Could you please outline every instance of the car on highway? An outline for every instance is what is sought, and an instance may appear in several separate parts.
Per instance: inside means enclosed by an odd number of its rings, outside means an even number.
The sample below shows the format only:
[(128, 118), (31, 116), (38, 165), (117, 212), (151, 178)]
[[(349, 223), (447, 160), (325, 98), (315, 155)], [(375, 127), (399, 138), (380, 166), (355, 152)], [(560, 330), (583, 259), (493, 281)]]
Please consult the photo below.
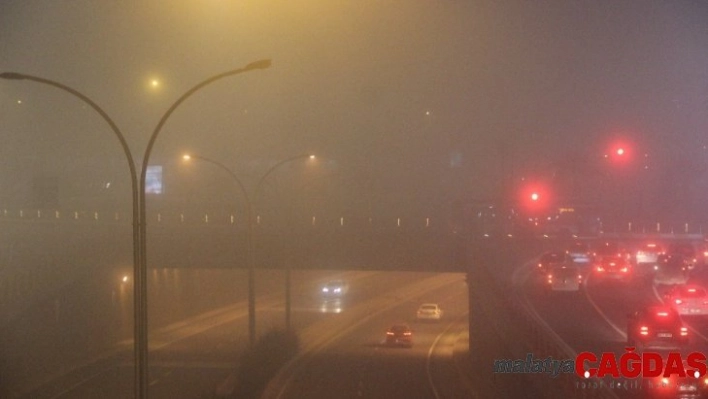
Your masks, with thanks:
[(672, 348), (683, 347), (689, 342), (689, 336), (688, 329), (684, 324), (678, 312), (673, 307), (662, 305), (652, 305), (629, 314), (627, 318), (627, 345), (631, 347), (640, 348)]
[(556, 291), (567, 292), (579, 292), (582, 288), (584, 279), (579, 267), (573, 264), (566, 264), (564, 265), (554, 266), (549, 271), (547, 277), (547, 291), (552, 292)]
[(705, 288), (697, 285), (675, 285), (663, 295), (664, 303), (673, 307), (681, 315), (708, 315), (708, 294)]
[(581, 241), (575, 241), (569, 245), (566, 251), (572, 262), (579, 264), (589, 264), (593, 262), (594, 254), (590, 247), (588, 243)]
[(683, 256), (676, 254), (660, 254), (653, 268), (654, 271), (653, 280), (654, 285), (667, 285), (686, 284), (688, 280), (688, 269), (687, 264)]
[(338, 278), (337, 280), (332, 280), (325, 283), (321, 290), (322, 295), (326, 297), (340, 297), (345, 295), (349, 291), (349, 286), (347, 282)]
[(413, 332), (409, 325), (402, 323), (392, 325), (386, 332), (385, 344), (391, 346), (401, 346), (412, 347), (413, 343)]
[(642, 244), (638, 247), (635, 253), (634, 259), (636, 264), (652, 264), (656, 263), (658, 256), (664, 253), (664, 249), (662, 245), (655, 241), (650, 241)]
[(592, 250), (594, 254), (594, 259), (596, 263), (607, 257), (614, 257), (619, 256), (624, 257), (628, 260), (632, 261), (632, 251), (628, 249), (627, 245), (625, 243), (615, 240), (601, 240), (595, 242), (592, 247)]
[(708, 397), (708, 378), (690, 373), (690, 370), (696, 369), (687, 362), (683, 361), (683, 369), (687, 371), (685, 376), (673, 374), (667, 377), (662, 374), (655, 377), (641, 377), (641, 392), (643, 397), (650, 398), (694, 399), (703, 398)]
[(435, 303), (425, 303), (420, 305), (416, 313), (416, 319), (422, 321), (438, 321), (442, 318), (443, 312), (439, 305)]
[(667, 248), (666, 253), (670, 255), (677, 255), (683, 257), (685, 265), (689, 271), (695, 269), (698, 264), (698, 255), (696, 250), (693, 244), (689, 242), (672, 242)]
[(569, 257), (566, 251), (549, 251), (542, 254), (538, 259), (536, 266), (536, 270), (541, 273), (545, 274), (553, 267), (559, 265), (567, 264), (572, 261)]
[(594, 271), (596, 277), (603, 278), (609, 278), (621, 280), (630, 280), (633, 276), (631, 263), (625, 256), (619, 255), (613, 255), (611, 256), (604, 256), (595, 266)]

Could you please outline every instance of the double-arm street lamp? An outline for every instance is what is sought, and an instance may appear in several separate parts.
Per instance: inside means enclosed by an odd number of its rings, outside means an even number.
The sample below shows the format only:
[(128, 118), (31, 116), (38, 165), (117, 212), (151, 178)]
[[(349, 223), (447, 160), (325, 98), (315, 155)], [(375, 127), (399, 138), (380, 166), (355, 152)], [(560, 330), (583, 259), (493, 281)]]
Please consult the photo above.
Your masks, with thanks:
[(109, 125), (113, 132), (119, 140), (123, 151), (127, 159), (131, 177), (133, 229), (132, 228), (134, 273), (134, 342), (135, 364), (135, 398), (148, 398), (148, 349), (147, 306), (147, 260), (146, 227), (147, 223), (145, 197), (146, 175), (150, 155), (156, 139), (167, 119), (180, 104), (198, 90), (220, 79), (256, 69), (264, 69), (269, 68), (272, 62), (268, 59), (253, 62), (241, 68), (228, 71), (211, 77), (196, 85), (181, 96), (167, 111), (160, 120), (152, 134), (144, 154), (140, 177), (138, 181), (136, 164), (124, 136), (117, 126), (104, 110), (89, 98), (78, 91), (63, 84), (44, 78), (13, 72), (0, 73), (0, 78), (12, 80), (28, 80), (52, 86), (72, 94), (93, 108)]
[[(243, 196), (246, 206), (247, 233), (246, 240), (246, 253), (248, 276), (248, 305), (249, 327), (249, 342), (252, 346), (256, 340), (255, 319), (255, 280), (254, 276), (255, 270), (254, 229), (253, 225), (254, 223), (253, 211), (254, 207), (252, 200), (242, 182), (234, 172), (223, 164), (219, 162), (199, 155), (189, 154), (185, 154), (182, 158), (186, 161), (193, 159), (200, 160), (211, 164), (225, 171), (237, 185)], [(255, 199), (257, 201), (260, 195), (263, 184), (268, 176), (280, 166), (296, 160), (305, 158), (314, 159), (316, 155), (303, 154), (282, 160), (267, 170), (259, 180), (256, 186)], [(290, 286), (290, 271), (288, 267), (286, 277), (286, 325), (289, 330), (290, 325), (290, 296), (289, 292)]]

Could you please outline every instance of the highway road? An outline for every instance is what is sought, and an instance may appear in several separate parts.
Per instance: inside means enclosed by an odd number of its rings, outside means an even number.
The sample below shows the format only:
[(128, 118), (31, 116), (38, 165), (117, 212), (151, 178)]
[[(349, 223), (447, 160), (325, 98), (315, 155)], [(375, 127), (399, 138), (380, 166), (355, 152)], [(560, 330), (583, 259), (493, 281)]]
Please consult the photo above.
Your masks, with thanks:
[[(131, 286), (119, 270), (93, 275), (26, 313), (6, 349), (8, 361), (22, 365), (8, 376), (12, 389), (7, 397), (36, 398), (125, 398), (133, 395), (132, 322)], [(461, 274), (310, 271), (292, 273), (292, 327), (301, 334), (303, 352), (311, 353), (312, 345), (318, 349), (322, 341), (331, 342), (342, 334), (361, 334), (357, 340), (364, 350), (383, 353), (390, 348), (382, 348), (378, 344), (391, 320), (410, 319), (421, 300), (438, 301), (446, 308), (445, 324), (416, 325), (416, 344), (413, 350), (389, 351), (395, 357), (407, 353), (415, 356), (411, 366), (425, 387), (429, 378), (460, 379), (451, 371), (449, 359), (451, 340), (466, 328), (466, 289)], [(246, 292), (243, 271), (156, 269), (150, 273), (150, 370), (149, 393), (151, 398), (194, 398), (211, 397), (238, 365), (239, 356), (246, 348), (248, 340)], [(259, 335), (284, 326), (284, 272), (275, 270), (258, 272), (257, 280), (257, 330)], [(350, 290), (340, 302), (324, 301), (319, 290), (324, 281), (341, 277), (349, 282)], [(374, 324), (361, 325), (362, 319)], [(446, 387), (452, 385), (449, 381), (440, 386)], [(22, 331), (37, 331), (31, 335)], [(434, 348), (429, 357), (426, 351)]]
[[(377, 398), (410, 397), (450, 398), (471, 397), (452, 358), (452, 350), (461, 333), (467, 330), (467, 289), (462, 276), (458, 274), (441, 274), (410, 285), (390, 284), (386, 295), (368, 295), (369, 299), (353, 307), (350, 315), (343, 315), (346, 328), (324, 327), (307, 332), (309, 342), (313, 343), (299, 358), (274, 381), (264, 398), (351, 398), (360, 397)], [(414, 343), (411, 348), (385, 345), (385, 333), (393, 323), (405, 322), (412, 327)], [(441, 321), (427, 322), (417, 321), (415, 316), (418, 306), (425, 302), (439, 303), (445, 314)]]
[[(662, 294), (668, 287), (654, 284), (650, 275), (640, 271), (632, 278), (626, 281), (601, 278), (589, 269), (583, 292), (555, 292), (549, 293), (544, 290), (544, 277), (536, 272), (533, 260), (529, 259), (526, 264), (517, 266), (512, 277), (512, 283), (517, 297), (534, 319), (553, 332), (548, 336), (558, 346), (564, 349), (564, 353), (571, 357), (581, 352), (591, 352), (599, 356), (605, 352), (615, 353), (618, 359), (627, 350), (627, 315), (647, 305), (654, 304), (662, 304)], [(708, 353), (708, 316), (683, 316), (683, 322), (689, 326), (690, 344), (683, 348), (646, 349), (666, 355), (669, 351), (676, 350), (685, 355), (695, 351)], [(652, 397), (661, 393), (657, 390), (645, 385), (630, 385), (626, 388), (611, 390), (608, 397)], [(692, 273), (688, 282), (708, 286), (708, 275), (704, 269)], [(582, 381), (574, 375), (560, 376), (575, 382)], [(624, 384), (624, 378), (604, 381)], [(542, 358), (546, 355), (542, 353), (535, 353), (535, 357)], [(578, 397), (582, 396), (583, 391), (577, 390)], [(670, 395), (662, 397), (678, 397)]]
[[(570, 359), (580, 352), (613, 352), (620, 357), (626, 345), (626, 315), (645, 304), (660, 303), (662, 287), (656, 287), (643, 277), (628, 283), (602, 280), (590, 275), (581, 293), (544, 293), (540, 276), (533, 269), (533, 255), (523, 261), (493, 261), (485, 268), (491, 280), (484, 280), (482, 265), (476, 263), (473, 304), (479, 305), (468, 310), (468, 292), (463, 273), (440, 273), (355, 271), (294, 271), (292, 275), (292, 326), (302, 339), (299, 355), (268, 387), (265, 398), (400, 397), (450, 398), (465, 397), (517, 397), (526, 393), (536, 397), (554, 397), (553, 386), (576, 384), (579, 378), (570, 373), (553, 379), (547, 375), (501, 375), (493, 373), (493, 360), (523, 358), (530, 352), (538, 359), (551, 355), (550, 348), (560, 348), (560, 356)], [(27, 311), (3, 338), (3, 398), (118, 398), (133, 397), (132, 318), (132, 285), (125, 269), (93, 273)], [(248, 343), (246, 271), (217, 269), (155, 269), (150, 271), (150, 398), (204, 398), (234, 388), (229, 382)], [(257, 335), (284, 327), (284, 271), (260, 270), (257, 277)], [(408, 322), (414, 329), (413, 348), (391, 348), (382, 344), (387, 327), (396, 322)], [(692, 336), (691, 343), (683, 352), (698, 351), (708, 353), (708, 317), (685, 317)], [(422, 302), (438, 302), (445, 312), (442, 322), (422, 323), (415, 321), (415, 311)], [(349, 282), (349, 292), (339, 300), (325, 300), (319, 290), (326, 281), (341, 278)], [(643, 397), (647, 391), (590, 393), (577, 389), (563, 391), (566, 397)], [(469, 335), (473, 335), (474, 350), (467, 362), (455, 362), (453, 349)], [(524, 313), (523, 321), (512, 320), (506, 307), (510, 300)], [(692, 273), (692, 281), (708, 285), (707, 270)]]

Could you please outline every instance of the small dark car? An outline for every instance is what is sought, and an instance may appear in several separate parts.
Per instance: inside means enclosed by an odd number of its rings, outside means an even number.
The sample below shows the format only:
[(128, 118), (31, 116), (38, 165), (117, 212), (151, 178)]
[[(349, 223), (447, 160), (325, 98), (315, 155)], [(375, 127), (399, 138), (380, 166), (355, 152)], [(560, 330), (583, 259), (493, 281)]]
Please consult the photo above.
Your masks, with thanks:
[(412, 338), (413, 334), (411, 328), (406, 324), (395, 324), (387, 330), (385, 344), (393, 346), (401, 346), (412, 347), (413, 342)]
[(688, 342), (688, 329), (683, 323), (678, 313), (674, 308), (667, 306), (650, 306), (635, 312), (628, 315), (627, 334), (627, 342), (628, 346), (639, 348), (679, 348), (685, 346)]

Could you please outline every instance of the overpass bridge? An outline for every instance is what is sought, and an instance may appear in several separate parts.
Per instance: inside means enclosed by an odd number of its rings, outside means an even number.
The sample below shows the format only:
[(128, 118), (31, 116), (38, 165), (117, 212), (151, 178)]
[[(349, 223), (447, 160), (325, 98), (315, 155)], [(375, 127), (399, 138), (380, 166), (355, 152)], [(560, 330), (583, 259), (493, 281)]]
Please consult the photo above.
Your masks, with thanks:
[[(499, 262), (508, 262), (544, 247), (544, 239), (530, 235), (496, 231), (496, 236), (479, 229), (439, 218), (423, 217), (390, 217), (368, 218), (315, 216), (301, 219), (291, 218), (285, 224), (282, 218), (276, 221), (258, 217), (254, 220), (255, 268), (305, 270), (313, 269), (448, 272), (471, 272), (474, 265), (481, 264), (492, 266)], [(6, 319), (22, 311), (24, 304), (59, 289), (70, 282), (99, 268), (124, 270), (129, 276), (132, 271), (132, 219), (130, 213), (42, 210), (0, 210), (0, 319)], [(247, 226), (245, 222), (226, 212), (188, 213), (151, 211), (148, 215), (147, 268), (247, 268), (246, 258)], [(702, 235), (683, 224), (676, 231), (656, 232), (667, 237), (683, 237), (702, 241)], [(613, 230), (608, 237), (635, 237), (639, 232)]]
[[(465, 272), (470, 238), (442, 221), (429, 218), (356, 219), (339, 217), (302, 220), (280, 225), (256, 218), (253, 228), (256, 268), (301, 269)], [(131, 275), (133, 257), (131, 215), (111, 212), (9, 211), (0, 209), (0, 314), (4, 320), (23, 310), (23, 304), (59, 289), (70, 282), (99, 268), (124, 270)], [(148, 215), (147, 268), (247, 268), (246, 249), (248, 225), (229, 214), (189, 214), (152, 212)]]

